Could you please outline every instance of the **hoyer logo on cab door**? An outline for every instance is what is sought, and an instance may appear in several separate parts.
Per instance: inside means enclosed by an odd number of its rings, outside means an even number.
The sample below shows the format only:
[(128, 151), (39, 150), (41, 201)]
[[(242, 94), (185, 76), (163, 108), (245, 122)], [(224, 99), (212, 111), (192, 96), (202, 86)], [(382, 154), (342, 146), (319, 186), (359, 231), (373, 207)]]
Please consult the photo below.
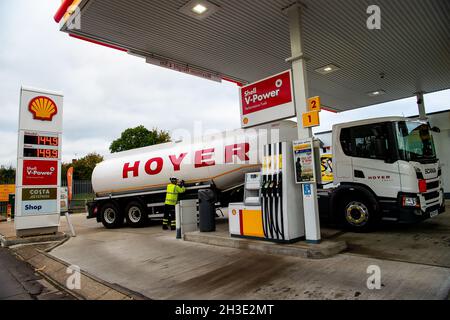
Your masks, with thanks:
[[(180, 154), (169, 155), (167, 160), (161, 157), (155, 157), (150, 159), (143, 163), (146, 174), (151, 176), (160, 174), (168, 161), (175, 172), (180, 171), (182, 163), (184, 162), (188, 153), (182, 153)], [(250, 143), (243, 143), (239, 144), (234, 144), (225, 147), (225, 155), (224, 164), (233, 164), (237, 157), (240, 161), (249, 161), (250, 159), (248, 155), (250, 148)], [(194, 153), (194, 167), (198, 169), (199, 168), (214, 166), (216, 165), (215, 153), (216, 151), (214, 147), (209, 149), (199, 150)], [(141, 161), (136, 161), (133, 163), (124, 163), (122, 175), (123, 179), (127, 179), (131, 177), (137, 178), (140, 175)]]
[(57, 114), (58, 110), (56, 103), (51, 99), (47, 97), (43, 96), (39, 96), (32, 99), (29, 104), (29, 110), (33, 115), (34, 120), (48, 121), (52, 121), (54, 116)]

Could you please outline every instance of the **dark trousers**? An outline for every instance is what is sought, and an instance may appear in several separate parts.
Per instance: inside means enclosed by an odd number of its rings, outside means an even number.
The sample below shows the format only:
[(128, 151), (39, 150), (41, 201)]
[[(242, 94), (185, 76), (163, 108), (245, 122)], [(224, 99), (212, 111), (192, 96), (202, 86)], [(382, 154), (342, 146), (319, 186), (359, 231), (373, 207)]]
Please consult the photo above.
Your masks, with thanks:
[(176, 229), (175, 210), (175, 206), (169, 205), (165, 205), (163, 223), (163, 229), (167, 229), (170, 227), (171, 230), (175, 230)]

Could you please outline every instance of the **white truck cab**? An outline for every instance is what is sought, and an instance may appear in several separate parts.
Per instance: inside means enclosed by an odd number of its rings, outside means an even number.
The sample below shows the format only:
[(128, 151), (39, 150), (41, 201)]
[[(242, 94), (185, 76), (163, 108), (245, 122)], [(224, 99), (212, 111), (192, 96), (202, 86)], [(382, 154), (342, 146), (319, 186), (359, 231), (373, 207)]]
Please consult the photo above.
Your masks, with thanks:
[(381, 220), (392, 221), (403, 223), (420, 221), (435, 216), (444, 211), (444, 194), (441, 181), (441, 169), (436, 154), (430, 126), (427, 122), (410, 120), (400, 117), (387, 117), (333, 125), (333, 150), (334, 182), (335, 188), (328, 190), (327, 197), (329, 202), (324, 206), (319, 195), (319, 201), (323, 206), (328, 207), (333, 219), (341, 220), (351, 228), (357, 231), (365, 231)]

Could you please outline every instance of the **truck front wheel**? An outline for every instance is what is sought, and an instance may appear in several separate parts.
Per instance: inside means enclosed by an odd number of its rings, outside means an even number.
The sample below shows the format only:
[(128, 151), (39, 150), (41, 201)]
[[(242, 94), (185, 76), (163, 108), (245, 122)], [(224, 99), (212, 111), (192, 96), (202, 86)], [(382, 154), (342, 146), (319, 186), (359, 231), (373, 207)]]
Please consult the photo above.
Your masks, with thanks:
[(348, 198), (342, 201), (340, 207), (340, 211), (342, 215), (345, 226), (348, 229), (355, 232), (367, 232), (371, 231), (375, 227), (378, 222), (378, 216), (376, 208), (376, 204), (363, 197), (357, 197), (355, 198)]
[(105, 228), (110, 229), (115, 229), (121, 227), (123, 223), (123, 216), (121, 215), (119, 210), (117, 206), (112, 203), (107, 203), (102, 207), (101, 212), (101, 221)]
[(144, 227), (148, 221), (148, 217), (146, 212), (144, 208), (139, 202), (135, 202), (133, 201), (127, 206), (125, 211), (127, 224), (131, 227), (133, 228), (137, 228)]

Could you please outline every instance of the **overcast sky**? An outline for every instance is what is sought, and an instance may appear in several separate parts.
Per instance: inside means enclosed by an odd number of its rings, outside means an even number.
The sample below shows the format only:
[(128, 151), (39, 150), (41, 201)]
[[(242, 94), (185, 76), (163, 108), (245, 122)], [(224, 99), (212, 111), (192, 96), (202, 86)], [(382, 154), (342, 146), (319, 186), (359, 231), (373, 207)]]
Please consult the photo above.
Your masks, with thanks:
[[(142, 59), (117, 51), (71, 38), (66, 34), (61, 32), (52, 17), (60, 4), (60, 0), (0, 0), (0, 135), (0, 165), (15, 165), (20, 87), (23, 85), (63, 92), (65, 97), (64, 112), (63, 160), (68, 161), (94, 151), (106, 156), (110, 144), (124, 129), (142, 124), (148, 128), (156, 127), (170, 131), (180, 128), (192, 128), (195, 121), (202, 121), (203, 128), (221, 130), (238, 128), (240, 123), (238, 89), (236, 85), (225, 82), (221, 84), (148, 65)], [(375, 116), (400, 115), (407, 116), (417, 114), (416, 99), (412, 98), (340, 114), (322, 113), (322, 125), (317, 131), (330, 130), (332, 123)], [(450, 90), (426, 96), (427, 112), (433, 112), (450, 108)]]

